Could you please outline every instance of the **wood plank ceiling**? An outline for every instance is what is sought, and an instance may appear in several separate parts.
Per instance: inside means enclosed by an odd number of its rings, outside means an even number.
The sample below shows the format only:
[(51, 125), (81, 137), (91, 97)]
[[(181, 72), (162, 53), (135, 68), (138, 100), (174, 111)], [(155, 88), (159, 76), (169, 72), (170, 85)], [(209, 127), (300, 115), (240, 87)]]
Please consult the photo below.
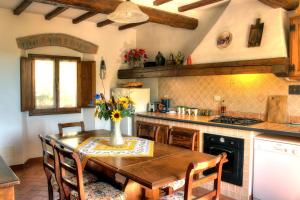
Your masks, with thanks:
[[(99, 13), (104, 14), (108, 14), (114, 11), (116, 8), (123, 1), (117, 0), (99, 0), (95, 1), (77, 0), (23, 0), (13, 11), (14, 15), (19, 15), (29, 7), (34, 2), (53, 5), (57, 7), (50, 12), (45, 15), (45, 20), (50, 20), (67, 10), (69, 8), (73, 8), (81, 10), (86, 11), (85, 13), (73, 19), (72, 21), (75, 25), (94, 16)], [(198, 19), (161, 10), (140, 5), (139, 4), (140, 9), (144, 12), (149, 15), (149, 21), (135, 24), (127, 24), (119, 26), (119, 30), (124, 30), (144, 24), (150, 22), (166, 25), (178, 28), (193, 30), (198, 27)], [(283, 8), (287, 10), (292, 10), (297, 8), (299, 4), (299, 0), (257, 0), (263, 3), (274, 8)], [(178, 12), (183, 12), (205, 6), (220, 2), (225, 0), (201, 0), (178, 7)], [(153, 3), (154, 6), (158, 6), (162, 5), (172, 1), (173, 0), (154, 0)], [(115, 22), (108, 20), (101, 21), (97, 23), (97, 27), (103, 27)]]

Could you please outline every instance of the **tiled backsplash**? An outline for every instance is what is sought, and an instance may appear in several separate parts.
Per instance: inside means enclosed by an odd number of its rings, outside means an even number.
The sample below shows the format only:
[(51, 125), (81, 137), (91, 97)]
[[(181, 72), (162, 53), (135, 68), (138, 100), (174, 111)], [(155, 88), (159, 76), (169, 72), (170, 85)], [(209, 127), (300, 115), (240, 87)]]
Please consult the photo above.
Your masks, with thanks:
[(195, 76), (185, 77), (163, 78), (159, 78), (159, 88), (158, 92), (160, 97), (168, 96), (171, 100), (171, 106), (185, 105), (186, 106), (208, 109), (219, 110), (220, 103), (214, 101), (214, 96), (217, 95), (224, 99), (228, 110), (234, 112), (250, 113), (259, 114), (263, 116), (266, 110), (268, 95), (288, 95), (288, 109), (289, 107), (289, 115), (294, 116), (300, 116), (300, 95), (289, 95), (288, 94), (288, 86), (292, 84), (300, 84), (299, 82), (290, 82), (284, 79), (279, 78), (272, 74), (255, 74), (251, 75), (237, 75), (215, 76)]

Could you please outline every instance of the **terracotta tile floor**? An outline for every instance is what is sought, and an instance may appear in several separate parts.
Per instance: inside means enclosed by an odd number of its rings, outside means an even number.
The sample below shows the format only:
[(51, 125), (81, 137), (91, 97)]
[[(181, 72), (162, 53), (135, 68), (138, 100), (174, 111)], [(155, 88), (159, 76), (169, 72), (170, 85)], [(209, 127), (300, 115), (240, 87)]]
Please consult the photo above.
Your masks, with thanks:
[[(16, 186), (15, 191), (16, 196), (16, 200), (47, 200), (48, 198), (48, 190), (46, 178), (42, 165), (42, 161), (41, 160), (37, 160), (35, 161), (31, 161), (27, 163), (23, 169), (14, 169), (16, 175), (20, 178), (21, 184)], [(58, 197), (58, 193), (54, 195), (56, 196), (54, 197)]]
[[(19, 178), (20, 178), (21, 184), (16, 186), (15, 188), (16, 200), (47, 200), (48, 198), (48, 191), (46, 178), (42, 165), (42, 160), (32, 160), (27, 163), (24, 167), (25, 168), (18, 169), (14, 169), (14, 171)], [(231, 200), (233, 199), (227, 197), (221, 196), (220, 200)], [(198, 192), (201, 194), (205, 193), (205, 190), (199, 190)], [(58, 193), (54, 193), (55, 199), (58, 199)]]

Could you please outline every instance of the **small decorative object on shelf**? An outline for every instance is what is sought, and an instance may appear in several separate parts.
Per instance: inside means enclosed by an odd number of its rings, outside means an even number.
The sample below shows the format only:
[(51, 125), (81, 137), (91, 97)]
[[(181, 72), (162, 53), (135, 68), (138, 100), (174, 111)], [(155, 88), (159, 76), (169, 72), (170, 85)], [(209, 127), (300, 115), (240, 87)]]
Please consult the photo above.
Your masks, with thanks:
[(175, 61), (177, 65), (182, 65), (184, 61), (185, 56), (179, 51), (177, 55), (176, 56)]
[(155, 59), (157, 67), (158, 66), (164, 66), (165, 64), (165, 59), (162, 54), (163, 53), (159, 52), (158, 53)]
[(217, 47), (221, 49), (227, 48), (231, 43), (232, 39), (232, 34), (229, 32), (224, 32), (220, 34), (217, 39)]
[(118, 97), (116, 100), (113, 96), (109, 101), (106, 101), (104, 95), (102, 94), (97, 94), (96, 97), (96, 102), (95, 100), (96, 107), (95, 116), (99, 118), (100, 119), (104, 118), (106, 120), (110, 120), (114, 123), (113, 130), (113, 131), (110, 138), (110, 145), (115, 146), (123, 145), (124, 144), (124, 140), (122, 136), (120, 128), (120, 124), (123, 118), (132, 116), (133, 115), (135, 111), (134, 107), (134, 103), (130, 97)]
[(261, 23), (261, 19), (259, 18), (256, 19), (256, 23), (255, 25), (251, 25), (249, 37), (248, 43), (248, 47), (259, 47), (261, 43), (264, 27), (264, 23)]
[(176, 64), (173, 53), (170, 53), (169, 57), (167, 61), (167, 65), (175, 65)]
[(128, 64), (131, 68), (132, 67), (138, 68), (143, 67), (144, 62), (145, 62), (148, 57), (145, 50), (143, 49), (130, 49), (124, 56), (124, 62)]
[(190, 54), (187, 58), (187, 65), (192, 65), (192, 58)]

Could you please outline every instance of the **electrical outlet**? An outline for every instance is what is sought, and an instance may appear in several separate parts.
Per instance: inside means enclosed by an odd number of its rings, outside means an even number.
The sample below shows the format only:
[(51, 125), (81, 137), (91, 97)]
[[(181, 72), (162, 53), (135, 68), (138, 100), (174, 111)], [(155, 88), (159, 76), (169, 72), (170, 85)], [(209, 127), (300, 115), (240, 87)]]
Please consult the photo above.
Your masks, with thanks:
[(289, 94), (292, 95), (300, 95), (300, 85), (290, 85), (289, 88)]
[(221, 101), (221, 97), (216, 95), (214, 97), (214, 101), (216, 102), (220, 102)]

